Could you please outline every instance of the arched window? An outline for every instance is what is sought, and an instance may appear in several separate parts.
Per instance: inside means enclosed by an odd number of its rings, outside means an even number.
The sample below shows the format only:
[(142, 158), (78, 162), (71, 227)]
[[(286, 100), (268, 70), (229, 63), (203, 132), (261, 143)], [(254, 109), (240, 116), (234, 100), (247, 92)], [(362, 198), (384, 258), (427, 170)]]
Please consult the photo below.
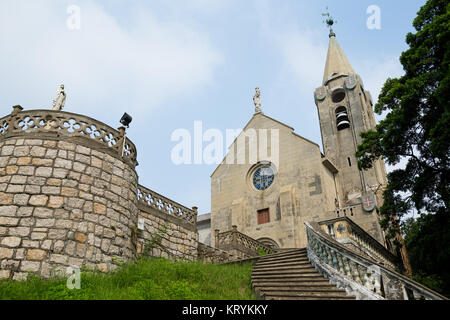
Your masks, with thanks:
[(350, 127), (350, 124), (348, 116), (347, 110), (345, 107), (341, 106), (336, 109), (336, 119), (337, 127), (338, 131), (343, 130)]

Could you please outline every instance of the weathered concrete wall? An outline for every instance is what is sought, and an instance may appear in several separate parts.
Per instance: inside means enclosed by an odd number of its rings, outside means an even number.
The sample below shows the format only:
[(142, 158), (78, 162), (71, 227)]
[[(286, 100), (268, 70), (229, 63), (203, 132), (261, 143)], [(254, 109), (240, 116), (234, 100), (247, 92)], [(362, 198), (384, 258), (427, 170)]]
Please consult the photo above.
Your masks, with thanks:
[(30, 138), (6, 138), (0, 142), (0, 278), (23, 279), (29, 271), (36, 272), (46, 277), (51, 276), (53, 270), (60, 269), (65, 270), (67, 266), (86, 266), (106, 271), (114, 256), (126, 260), (133, 256), (135, 250), (132, 243), (132, 226), (136, 226), (137, 214), (137, 174), (132, 166), (106, 152), (97, 143), (83, 140), (39, 138), (38, 134), (29, 134)]
[[(177, 259), (183, 259), (192, 261), (197, 259), (197, 251), (198, 235), (196, 225), (170, 215), (158, 211), (140, 204), (139, 205), (138, 220), (143, 221), (143, 228), (139, 228), (138, 235), (138, 243), (137, 248), (138, 253), (144, 253), (147, 245), (149, 256)], [(152, 240), (159, 235), (161, 236), (161, 241), (151, 246)]]

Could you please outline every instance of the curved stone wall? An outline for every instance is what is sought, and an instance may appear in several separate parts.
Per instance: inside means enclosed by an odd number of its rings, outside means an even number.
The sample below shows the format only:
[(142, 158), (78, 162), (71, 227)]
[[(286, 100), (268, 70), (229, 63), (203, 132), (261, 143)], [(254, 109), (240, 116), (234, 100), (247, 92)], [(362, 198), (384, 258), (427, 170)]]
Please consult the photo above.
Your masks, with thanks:
[[(64, 270), (69, 266), (98, 268), (104, 272), (116, 257), (126, 261), (135, 254), (133, 229), (137, 222), (137, 176), (133, 162), (121, 157), (117, 152), (88, 137), (73, 138), (63, 134), (50, 135), (45, 132), (35, 132), (23, 129), (23, 134), (8, 134), (8, 130), (13, 128), (13, 120), (5, 125), (1, 123), (4, 129), (0, 137), (0, 278), (22, 279), (30, 272), (36, 272), (46, 277), (52, 276), (55, 270)], [(55, 126), (55, 119), (47, 122)]]

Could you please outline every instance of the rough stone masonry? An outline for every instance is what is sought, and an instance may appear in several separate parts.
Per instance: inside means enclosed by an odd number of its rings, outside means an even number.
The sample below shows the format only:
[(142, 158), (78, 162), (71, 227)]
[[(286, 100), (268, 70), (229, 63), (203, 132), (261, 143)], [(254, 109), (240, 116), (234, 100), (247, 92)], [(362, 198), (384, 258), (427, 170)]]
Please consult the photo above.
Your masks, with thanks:
[[(153, 253), (160, 256), (172, 256), (190, 259), (196, 258), (196, 227), (184, 224), (173, 217), (161, 217), (149, 212), (139, 212), (137, 197), (137, 184), (138, 178), (133, 165), (117, 157), (88, 139), (84, 144), (81, 138), (74, 141), (65, 137), (60, 139), (40, 138), (39, 134), (30, 134), (30, 138), (15, 137), (3, 139), (0, 143), (0, 278), (25, 279), (29, 272), (34, 272), (46, 277), (50, 277), (70, 266), (83, 267), (105, 271), (113, 269), (117, 260), (126, 261), (135, 256), (152, 230), (169, 221), (167, 232), (162, 244), (163, 249), (156, 249)], [(147, 231), (141, 233), (142, 239), (135, 235), (138, 215), (144, 218)]]

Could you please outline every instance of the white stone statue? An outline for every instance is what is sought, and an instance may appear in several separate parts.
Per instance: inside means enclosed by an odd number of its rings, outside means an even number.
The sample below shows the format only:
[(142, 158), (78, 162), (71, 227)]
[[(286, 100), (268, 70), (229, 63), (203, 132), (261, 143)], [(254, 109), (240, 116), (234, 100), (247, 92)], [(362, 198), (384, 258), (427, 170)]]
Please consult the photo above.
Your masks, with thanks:
[(64, 85), (62, 84), (58, 90), (58, 91), (53, 102), (53, 106), (52, 110), (60, 111), (63, 109), (65, 102), (66, 98), (66, 94), (64, 91)]
[(259, 89), (258, 87), (254, 90), (256, 90), (256, 92), (253, 98), (253, 99), (255, 106), (255, 113), (260, 113), (262, 112), (261, 105), (261, 94)]

